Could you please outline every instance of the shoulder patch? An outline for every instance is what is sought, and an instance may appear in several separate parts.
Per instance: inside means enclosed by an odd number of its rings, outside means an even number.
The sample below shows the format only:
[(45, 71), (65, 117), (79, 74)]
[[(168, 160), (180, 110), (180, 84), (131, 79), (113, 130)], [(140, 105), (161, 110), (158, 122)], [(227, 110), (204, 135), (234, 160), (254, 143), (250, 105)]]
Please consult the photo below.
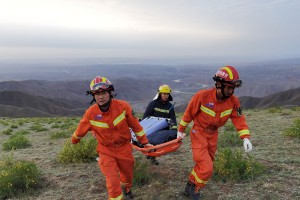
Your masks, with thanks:
[(242, 116), (242, 107), (238, 107), (240, 108), (237, 108), (237, 114), (238, 116)]

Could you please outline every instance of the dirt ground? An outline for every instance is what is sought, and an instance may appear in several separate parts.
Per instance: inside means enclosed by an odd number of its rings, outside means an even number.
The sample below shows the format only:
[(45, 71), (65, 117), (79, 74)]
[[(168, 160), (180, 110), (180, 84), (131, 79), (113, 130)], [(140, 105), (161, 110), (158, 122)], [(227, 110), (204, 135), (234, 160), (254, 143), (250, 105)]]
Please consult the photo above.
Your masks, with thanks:
[[(300, 110), (285, 109), (274, 113), (267, 110), (250, 110), (245, 112), (252, 136), (252, 141), (254, 148), (251, 154), (257, 160), (265, 165), (267, 169), (266, 173), (250, 181), (241, 182), (223, 181), (215, 177), (209, 181), (206, 187), (201, 191), (202, 199), (213, 199), (248, 200), (259, 199), (263, 200), (268, 199), (300, 199), (300, 150), (299, 139), (287, 138), (282, 135), (282, 131), (286, 128), (291, 126), (294, 119), (299, 118), (300, 114)], [(32, 193), (21, 195), (11, 199), (37, 199), (50, 200), (85, 199), (89, 200), (94, 199), (107, 200), (107, 194), (105, 184), (105, 179), (99, 169), (96, 161), (89, 163), (62, 164), (56, 161), (58, 153), (62, 148), (66, 139), (51, 139), (50, 134), (61, 129), (57, 128), (51, 128), (52, 124), (65, 119), (51, 119), (42, 118), (38, 119), (0, 119), (6, 123), (0, 123), (0, 133), (13, 124), (23, 124), (13, 129), (13, 133), (19, 130), (29, 130), (30, 134), (26, 135), (32, 145), (31, 147), (8, 152), (2, 150), (2, 145), (10, 136), (5, 134), (0, 134), (1, 138), (0, 143), (1, 148), (0, 153), (1, 157), (13, 154), (14, 159), (27, 160), (35, 162), (38, 166), (42, 173), (42, 179), (39, 186)], [(149, 169), (154, 175), (151, 179), (149, 184), (141, 186), (133, 186), (132, 191), (135, 196), (135, 200), (174, 200), (187, 199), (182, 193), (187, 180), (188, 175), (194, 165), (191, 154), (189, 137), (186, 137), (181, 147), (176, 152), (165, 155), (158, 158), (160, 165), (149, 165)], [(28, 129), (33, 123), (37, 123), (49, 129), (47, 131), (37, 132)], [(134, 151), (135, 159), (147, 162), (146, 157), (139, 152)], [(74, 121), (75, 126), (78, 120), (77, 117)]]

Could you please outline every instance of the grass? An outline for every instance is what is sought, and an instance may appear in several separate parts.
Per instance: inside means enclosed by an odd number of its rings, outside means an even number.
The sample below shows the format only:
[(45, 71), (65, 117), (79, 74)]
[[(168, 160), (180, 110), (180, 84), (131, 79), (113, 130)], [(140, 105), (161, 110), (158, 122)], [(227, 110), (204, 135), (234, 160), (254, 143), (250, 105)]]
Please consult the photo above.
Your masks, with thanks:
[(31, 145), (28, 139), (23, 135), (17, 134), (18, 135), (14, 135), (10, 136), (10, 138), (2, 144), (3, 148), (3, 150), (8, 151), (8, 150), (23, 149), (28, 147), (31, 146)]
[(227, 147), (225, 148), (219, 148), (219, 150), (216, 156), (216, 159), (214, 163), (214, 170), (216, 175), (222, 180), (229, 180), (233, 181), (238, 182), (246, 180), (253, 180), (257, 178), (262, 175), (265, 171), (265, 169), (264, 165), (255, 160), (250, 154), (246, 154), (241, 150), (234, 150), (231, 148)]
[[(265, 167), (265, 172), (252, 179), (245, 179), (238, 181), (228, 178), (223, 181), (217, 176), (210, 180), (205, 188), (201, 191), (203, 200), (212, 199), (226, 200), (253, 199), (257, 200), (272, 199), (300, 199), (300, 172), (299, 139), (295, 137), (288, 137), (283, 134), (287, 129), (295, 126), (294, 121), (300, 117), (300, 109), (280, 109), (276, 108), (264, 110), (244, 110), (252, 137), (253, 150), (249, 155)], [(0, 119), (0, 133), (10, 128), (13, 123), (19, 125), (9, 134), (1, 134), (0, 147), (13, 135), (26, 135), (31, 145), (29, 148), (14, 150), (14, 160), (24, 160), (35, 163), (40, 170), (41, 179), (35, 190), (29, 193), (20, 194), (10, 199), (44, 199), (48, 200), (57, 199), (107, 199), (105, 179), (101, 173), (96, 161), (84, 162), (62, 163), (58, 162), (57, 157), (64, 147), (66, 141), (65, 134), (69, 133), (69, 138), (73, 134), (73, 130), (80, 118), (28, 118), (10, 119), (6, 118)], [(144, 155), (139, 152), (134, 151), (136, 162), (136, 181), (132, 190), (135, 195), (135, 200), (164, 200), (168, 199), (181, 200), (188, 200), (182, 194), (188, 176), (194, 164), (192, 160), (189, 137), (187, 136), (178, 151), (159, 157), (160, 165), (150, 165)], [(227, 134), (232, 134), (232, 140), (238, 136), (229, 122), (226, 126), (220, 129), (220, 138)], [(248, 156), (243, 151), (242, 143), (236, 142), (233, 146), (224, 144), (232, 149), (241, 150), (241, 156)], [(12, 151), (0, 151), (0, 158), (9, 155)], [(45, 129), (40, 132), (30, 127), (37, 126)], [(51, 140), (51, 134), (59, 133), (57, 138)], [(147, 173), (143, 178), (142, 173)], [(146, 169), (146, 172), (141, 171)]]
[(66, 141), (60, 152), (58, 154), (57, 158), (59, 162), (64, 163), (84, 163), (94, 161), (97, 156), (96, 148), (97, 146), (97, 140), (91, 136), (85, 136), (87, 137), (81, 139), (79, 143), (75, 145), (71, 144), (70, 139), (66, 140)]
[(53, 139), (68, 138), (70, 136), (70, 132), (66, 131), (60, 131), (52, 133), (51, 132), (50, 138)]
[(134, 168), (134, 177), (133, 184), (137, 186), (142, 186), (148, 184), (149, 184), (150, 181), (152, 176), (154, 175), (153, 173), (149, 173), (148, 169), (149, 169), (150, 164), (151, 163), (146, 160), (145, 160), (140, 159), (136, 160)]
[(0, 172), (1, 170), (0, 179), (0, 199), (6, 199), (6, 198), (15, 196), (21, 193), (25, 193), (31, 190), (33, 190), (40, 180), (40, 173), (35, 163), (28, 161), (15, 161), (12, 156), (8, 157), (5, 157), (0, 159)]
[(300, 138), (300, 118), (294, 120), (294, 124), (290, 127), (289, 127), (286, 129), (285, 130), (283, 134), (283, 135), (288, 136), (294, 138)]

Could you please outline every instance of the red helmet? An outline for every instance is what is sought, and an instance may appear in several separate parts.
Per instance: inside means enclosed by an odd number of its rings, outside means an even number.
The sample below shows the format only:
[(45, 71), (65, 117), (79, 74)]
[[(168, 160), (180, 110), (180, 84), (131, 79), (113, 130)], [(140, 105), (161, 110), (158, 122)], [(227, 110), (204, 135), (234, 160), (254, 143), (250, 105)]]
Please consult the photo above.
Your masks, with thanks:
[(94, 93), (102, 91), (114, 91), (114, 88), (111, 82), (105, 77), (96, 76), (91, 82), (90, 85), (90, 90), (93, 94)]
[(242, 81), (243, 80), (239, 79), (239, 76), (237, 71), (234, 67), (230, 66), (225, 66), (221, 68), (217, 71), (217, 72), (215, 76), (213, 77), (214, 81), (217, 81), (222, 82), (222, 83), (231, 85), (235, 87), (239, 87), (242, 85)]

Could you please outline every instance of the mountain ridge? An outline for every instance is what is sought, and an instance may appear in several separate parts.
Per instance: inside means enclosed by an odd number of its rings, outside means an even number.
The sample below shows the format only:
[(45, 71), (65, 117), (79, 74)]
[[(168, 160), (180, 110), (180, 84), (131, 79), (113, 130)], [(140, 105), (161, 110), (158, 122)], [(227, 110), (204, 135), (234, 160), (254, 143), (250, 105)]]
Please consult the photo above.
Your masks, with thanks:
[[(52, 65), (48, 63), (23, 63), (23, 65), (9, 66), (0, 63), (0, 68), (6, 69), (0, 72), (0, 91), (7, 90), (9, 91), (14, 90), (18, 87), (18, 91), (28, 92), (34, 95), (38, 92), (40, 96), (51, 97), (48, 93), (55, 95), (56, 98), (62, 95), (71, 95), (66, 99), (84, 100), (84, 91), (88, 89), (88, 85), (93, 78), (98, 75), (107, 77), (114, 85), (120, 95), (126, 95), (123, 91), (119, 92), (119, 87), (118, 83), (121, 79), (127, 80), (128, 88), (134, 88), (139, 91), (138, 86), (144, 82), (149, 85), (141, 95), (148, 95), (149, 91), (155, 90), (159, 87), (158, 83), (164, 83), (181, 92), (195, 92), (200, 89), (198, 84), (213, 86), (214, 82), (212, 78), (216, 72), (221, 66), (202, 64), (169, 65), (157, 64), (97, 64), (88, 62), (83, 65), (79, 63), (71, 65)], [(242, 96), (263, 97), (270, 94), (300, 87), (298, 79), (300, 76), (300, 58), (294, 58), (292, 59), (282, 59), (241, 64), (233, 61), (225, 64), (233, 65), (238, 70), (240, 77), (243, 81), (243, 89), (237, 90), (235, 94), (240, 97)], [(132, 101), (141, 97), (134, 94)], [(11, 81), (7, 80), (18, 80), (18, 83)], [(126, 99), (131, 96), (127, 95)]]
[[(2, 107), (0, 108), (1, 112), (1, 117), (5, 117), (16, 116), (20, 117), (31, 116), (44, 116), (42, 117), (51, 116), (72, 116), (72, 115), (76, 116), (84, 114), (84, 108), (78, 108), (74, 107), (74, 105), (66, 103), (68, 101), (63, 101), (59, 99), (53, 99), (47, 98), (40, 96), (36, 96), (28, 94), (23, 92), (15, 91), (5, 91), (0, 93), (0, 104)], [(5, 105), (10, 106), (5, 108)], [(28, 114), (32, 112), (32, 115)], [(4, 113), (10, 113), (5, 115)]]
[(239, 98), (242, 106), (246, 109), (263, 108), (277, 107), (288, 106), (300, 106), (300, 87), (298, 88), (289, 90), (269, 95), (266, 96), (261, 98), (245, 96)]
[[(0, 117), (40, 117), (63, 116), (82, 116), (89, 105), (79, 107), (71, 102), (65, 99), (55, 99), (38, 96), (33, 95), (18, 91), (4, 91), (0, 93)], [(300, 106), (300, 87), (298, 88), (277, 93), (260, 98), (245, 96), (239, 98), (242, 106), (245, 109), (264, 109), (272, 107)], [(184, 104), (175, 105), (176, 112), (184, 112), (188, 104), (189, 100), (186, 100)], [(131, 103), (132, 106), (135, 110), (137, 103), (135, 102)], [(147, 105), (145, 100), (143, 106)], [(140, 111), (141, 113), (145, 110), (141, 109)]]

